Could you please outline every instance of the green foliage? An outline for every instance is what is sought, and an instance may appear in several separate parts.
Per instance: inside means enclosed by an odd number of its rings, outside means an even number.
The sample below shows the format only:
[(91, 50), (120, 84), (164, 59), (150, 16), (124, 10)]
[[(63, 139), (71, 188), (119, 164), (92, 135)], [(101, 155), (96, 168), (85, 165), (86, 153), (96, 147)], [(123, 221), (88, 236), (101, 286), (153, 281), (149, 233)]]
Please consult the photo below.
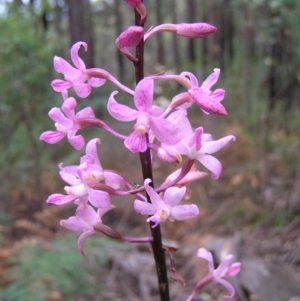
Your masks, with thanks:
[(76, 300), (92, 300), (104, 289), (100, 277), (99, 269), (108, 264), (108, 255), (111, 249), (126, 250), (130, 249), (127, 245), (103, 238), (95, 237), (89, 238), (85, 243), (85, 249), (86, 256), (82, 257), (76, 248), (76, 239), (72, 234), (56, 241), (50, 248), (48, 245), (32, 245), (24, 247), (21, 251), (12, 258), (10, 264), (13, 266), (9, 270), (4, 280), (10, 283), (8, 286), (0, 291), (3, 297), (2, 301), (45, 301), (50, 299), (51, 293), (58, 291), (64, 301), (73, 301), (76, 295)]

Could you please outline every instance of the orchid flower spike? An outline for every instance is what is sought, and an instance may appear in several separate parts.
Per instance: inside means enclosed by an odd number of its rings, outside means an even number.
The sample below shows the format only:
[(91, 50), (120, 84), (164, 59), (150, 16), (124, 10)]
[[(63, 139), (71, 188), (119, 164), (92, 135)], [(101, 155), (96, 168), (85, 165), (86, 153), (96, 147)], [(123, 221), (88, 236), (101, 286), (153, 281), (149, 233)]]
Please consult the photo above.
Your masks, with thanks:
[(77, 105), (76, 100), (72, 97), (65, 99), (61, 109), (57, 108), (54, 108), (49, 111), (49, 117), (55, 122), (56, 131), (47, 131), (41, 134), (40, 139), (50, 144), (54, 144), (58, 142), (67, 136), (70, 144), (77, 150), (81, 149), (85, 143), (84, 138), (80, 135), (76, 135), (76, 133), (81, 127), (77, 122), (78, 119), (83, 118), (95, 118), (95, 115), (91, 107), (87, 107), (75, 114), (75, 109)]
[(197, 283), (192, 293), (186, 301), (191, 301), (198, 291), (199, 291), (205, 286), (211, 283), (217, 284), (221, 284), (229, 293), (229, 294), (226, 298), (230, 299), (234, 296), (235, 292), (234, 287), (227, 281), (222, 278), (228, 277), (232, 277), (236, 275), (240, 272), (241, 267), (241, 263), (237, 262), (230, 265), (234, 255), (229, 254), (215, 270), (214, 263), (212, 254), (204, 248), (200, 248), (197, 253), (197, 257), (204, 259), (208, 262), (208, 274), (202, 279)]
[(117, 38), (115, 43), (116, 45), (123, 54), (130, 60), (137, 63), (137, 59), (128, 51), (127, 47), (133, 47), (137, 46), (142, 38), (143, 37), (144, 31), (143, 27), (139, 26), (130, 26), (128, 29), (121, 33), (119, 37)]
[(72, 61), (76, 68), (72, 67), (66, 60), (60, 57), (54, 56), (54, 69), (58, 72), (64, 74), (64, 80), (59, 79), (52, 81), (51, 85), (53, 89), (57, 92), (62, 92), (66, 91), (70, 88), (73, 87), (77, 95), (82, 98), (86, 98), (91, 92), (91, 87), (100, 87), (105, 83), (106, 79), (89, 77), (85, 72), (86, 71), (86, 67), (82, 59), (79, 57), (78, 52), (81, 45), (83, 46), (86, 52), (88, 45), (84, 42), (77, 42), (72, 46), (71, 51), (71, 57)]
[(146, 8), (142, 2), (141, 0), (124, 0), (129, 6), (133, 7), (137, 10), (141, 17), (140, 24), (141, 25), (145, 23), (147, 16), (147, 12)]
[(203, 38), (207, 36), (216, 32), (217, 28), (207, 23), (182, 23), (178, 24), (162, 24), (152, 28), (145, 34), (144, 41), (146, 41), (149, 37), (155, 33), (165, 31), (169, 31), (174, 32), (178, 35), (189, 38)]
[(153, 215), (147, 219), (147, 222), (152, 222), (153, 224), (152, 228), (154, 228), (160, 224), (161, 222), (165, 222), (167, 220), (171, 221), (177, 220), (181, 221), (195, 217), (199, 214), (199, 210), (197, 206), (193, 204), (191, 205), (178, 205), (184, 196), (186, 191), (185, 187), (180, 188), (174, 187), (169, 188), (165, 191), (163, 199), (156, 192), (149, 184), (151, 180), (147, 178), (144, 182), (145, 189), (151, 200), (151, 203), (144, 202), (139, 200), (135, 200), (134, 204), (134, 208), (136, 212), (144, 215)]
[(160, 141), (168, 145), (176, 145), (182, 138), (181, 125), (172, 123), (164, 118), (160, 118), (161, 110), (155, 106), (153, 106), (153, 99), (154, 87), (153, 80), (146, 78), (141, 80), (136, 87), (134, 95), (134, 101), (136, 110), (124, 105), (117, 103), (113, 96), (119, 92), (115, 91), (110, 95), (107, 106), (109, 112), (111, 116), (118, 120), (126, 122), (136, 120), (133, 133), (126, 138), (124, 142), (125, 146), (132, 152), (144, 152), (147, 148), (147, 143), (145, 134), (151, 129), (152, 134)]
[(110, 206), (103, 208), (99, 209), (98, 208), (96, 212), (95, 209), (89, 205), (83, 203), (79, 203), (76, 212), (75, 216), (71, 216), (66, 220), (61, 220), (60, 225), (72, 231), (81, 233), (78, 239), (77, 245), (79, 250), (82, 255), (84, 255), (83, 248), (82, 244), (85, 238), (95, 233), (94, 227), (99, 223), (102, 223), (101, 217), (108, 211), (114, 207)]

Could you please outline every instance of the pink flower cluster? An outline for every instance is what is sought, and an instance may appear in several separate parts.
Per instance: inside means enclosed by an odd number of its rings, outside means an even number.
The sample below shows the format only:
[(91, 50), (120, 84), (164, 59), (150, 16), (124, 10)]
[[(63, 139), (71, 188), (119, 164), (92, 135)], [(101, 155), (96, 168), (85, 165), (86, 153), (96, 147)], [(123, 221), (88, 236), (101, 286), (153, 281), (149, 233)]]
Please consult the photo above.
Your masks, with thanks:
[[(149, 75), (139, 81), (134, 90), (120, 83), (108, 71), (97, 68), (87, 69), (78, 52), (81, 46), (86, 50), (88, 46), (85, 42), (78, 42), (72, 46), (70, 53), (74, 67), (61, 57), (54, 57), (54, 69), (63, 75), (63, 79), (56, 79), (50, 84), (55, 91), (61, 93), (64, 101), (61, 108), (52, 108), (49, 112), (49, 116), (55, 123), (56, 131), (47, 131), (41, 134), (40, 139), (50, 144), (58, 143), (66, 136), (71, 146), (76, 150), (80, 150), (86, 144), (83, 136), (76, 133), (84, 127), (96, 127), (107, 131), (111, 136), (121, 140), (125, 144), (124, 152), (138, 153), (151, 152), (151, 160), (159, 159), (165, 162), (183, 166), (168, 177), (158, 188), (154, 189), (150, 178), (145, 178), (140, 182), (144, 185), (136, 189), (123, 177), (117, 172), (103, 169), (97, 154), (97, 144), (101, 144), (99, 138), (92, 139), (86, 145), (85, 155), (81, 157), (78, 165), (67, 166), (59, 165), (61, 178), (69, 185), (65, 187), (65, 194), (56, 193), (49, 196), (46, 203), (61, 205), (72, 202), (76, 205), (75, 215), (61, 221), (62, 226), (72, 231), (79, 232), (78, 247), (83, 254), (82, 242), (86, 237), (95, 233), (101, 228), (102, 216), (113, 207), (111, 200), (112, 195), (127, 197), (134, 195), (133, 208), (137, 213), (148, 216), (145, 220), (154, 228), (165, 222), (181, 221), (197, 217), (200, 211), (196, 204), (179, 204), (190, 199), (191, 194), (187, 195), (187, 185), (191, 182), (200, 179), (206, 175), (205, 169), (209, 171), (214, 181), (220, 177), (222, 170), (222, 163), (212, 155), (236, 139), (232, 134), (214, 141), (211, 134), (205, 132), (201, 125), (193, 128), (188, 117), (189, 109), (194, 104), (206, 114), (224, 116), (228, 113), (221, 103), (225, 95), (225, 90), (221, 89), (212, 90), (220, 75), (220, 69), (216, 68), (200, 85), (195, 75), (187, 71), (180, 74), (156, 75)], [(117, 133), (96, 117), (91, 106), (76, 112), (77, 103), (74, 97), (68, 97), (69, 89), (73, 88), (78, 97), (85, 98), (90, 95), (92, 88), (103, 86), (108, 79), (119, 89), (132, 97), (132, 104), (123, 104), (114, 99), (119, 90), (112, 91), (107, 102), (107, 111), (116, 120), (123, 122), (133, 122), (131, 132), (125, 134)], [(135, 64), (139, 61), (128, 49), (143, 43), (154, 34), (163, 31), (168, 31), (187, 38), (203, 38), (216, 31), (215, 27), (206, 23), (182, 24), (163, 24), (152, 28), (145, 34), (142, 26), (131, 26), (116, 39), (116, 45), (123, 54)], [(209, 278), (211, 282), (222, 284), (229, 292), (231, 298), (234, 294), (234, 288), (222, 277), (231, 277), (238, 273), (240, 265), (236, 264), (229, 266), (232, 256), (225, 259), (218, 269), (214, 270), (211, 253), (199, 248), (198, 256), (209, 262)], [(167, 107), (163, 109), (154, 104), (154, 87), (157, 80), (176, 81), (186, 90), (174, 96)], [(146, 8), (140, 0), (124, 0), (127, 4), (135, 9), (140, 15), (140, 25), (145, 23), (147, 16)], [(201, 280), (196, 286), (189, 300), (194, 296), (203, 285)], [(108, 230), (110, 237), (121, 238), (112, 230)], [(204, 166), (204, 172), (196, 169), (197, 164)], [(148, 202), (142, 192), (147, 192)]]

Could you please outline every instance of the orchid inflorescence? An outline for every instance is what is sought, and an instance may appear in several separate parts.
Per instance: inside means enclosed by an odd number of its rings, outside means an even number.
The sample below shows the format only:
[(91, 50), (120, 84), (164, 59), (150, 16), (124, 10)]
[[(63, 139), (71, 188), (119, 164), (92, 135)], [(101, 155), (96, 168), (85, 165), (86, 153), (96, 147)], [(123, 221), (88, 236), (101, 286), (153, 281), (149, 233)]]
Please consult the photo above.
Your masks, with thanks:
[[(46, 201), (57, 206), (72, 202), (77, 206), (75, 215), (59, 223), (64, 227), (80, 234), (78, 241), (78, 249), (83, 254), (83, 239), (98, 232), (116, 239), (129, 242), (144, 242), (153, 243), (153, 237), (139, 238), (125, 237), (108, 226), (103, 224), (101, 218), (106, 212), (115, 207), (111, 202), (110, 195), (117, 195), (125, 197), (135, 196), (133, 207), (136, 212), (148, 216), (146, 220), (153, 229), (159, 229), (160, 223), (186, 220), (199, 215), (199, 209), (196, 204), (180, 204), (186, 194), (186, 185), (204, 177), (207, 173), (196, 169), (199, 162), (210, 172), (212, 179), (217, 180), (221, 174), (222, 168), (221, 162), (212, 155), (236, 138), (231, 135), (215, 140), (201, 126), (193, 129), (188, 118), (188, 108), (195, 104), (206, 114), (223, 116), (228, 114), (221, 103), (226, 93), (223, 89), (210, 90), (217, 81), (221, 71), (217, 67), (200, 86), (194, 73), (186, 72), (179, 74), (156, 74), (137, 79), (137, 84), (134, 90), (122, 84), (106, 70), (98, 68), (87, 68), (78, 53), (81, 46), (87, 51), (88, 45), (84, 42), (77, 42), (72, 47), (70, 53), (74, 67), (61, 57), (54, 57), (54, 69), (63, 75), (63, 79), (56, 79), (50, 84), (54, 90), (62, 94), (63, 102), (61, 108), (54, 108), (49, 111), (49, 116), (55, 123), (56, 131), (47, 131), (41, 134), (40, 139), (50, 144), (57, 143), (66, 136), (71, 146), (76, 150), (82, 149), (85, 144), (84, 137), (76, 133), (84, 127), (95, 127), (108, 132), (111, 136), (123, 141), (125, 148), (131, 153), (150, 154), (150, 169), (155, 152), (161, 161), (183, 166), (167, 177), (165, 181), (155, 190), (152, 177), (144, 177), (142, 186), (135, 188), (118, 172), (103, 169), (98, 157), (97, 148), (101, 143), (100, 138), (95, 138), (86, 143), (85, 154), (81, 157), (78, 165), (66, 166), (59, 164), (61, 178), (69, 185), (65, 187), (66, 194), (51, 194)], [(151, 28), (144, 34), (144, 26), (147, 16), (146, 6), (139, 0), (124, 0), (128, 5), (134, 8), (140, 17), (138, 22), (120, 34), (116, 41), (116, 47), (138, 68), (139, 57), (131, 54), (128, 48), (141, 45), (154, 34), (165, 30), (187, 38), (203, 38), (215, 32), (217, 28), (207, 23), (183, 24), (164, 24)], [(107, 110), (114, 119), (123, 122), (134, 121), (132, 132), (125, 136), (115, 131), (103, 121), (96, 117), (91, 106), (76, 112), (77, 103), (74, 97), (68, 97), (68, 90), (72, 88), (80, 99), (88, 97), (92, 89), (103, 86), (107, 80), (111, 82), (120, 90), (132, 96), (134, 107), (117, 102), (119, 90), (112, 91), (107, 102)], [(232, 255), (225, 259), (218, 269), (214, 271), (212, 254), (200, 247), (197, 256), (208, 261), (209, 274), (198, 282), (188, 300), (192, 300), (195, 294), (205, 285), (211, 283), (220, 283), (230, 292), (229, 298), (233, 297), (234, 290), (231, 284), (222, 278), (236, 275), (240, 269), (240, 264), (236, 263), (229, 267)], [(176, 81), (186, 90), (175, 95), (166, 108), (162, 109), (154, 104), (154, 87), (157, 80)], [(146, 197), (141, 193), (146, 192)]]

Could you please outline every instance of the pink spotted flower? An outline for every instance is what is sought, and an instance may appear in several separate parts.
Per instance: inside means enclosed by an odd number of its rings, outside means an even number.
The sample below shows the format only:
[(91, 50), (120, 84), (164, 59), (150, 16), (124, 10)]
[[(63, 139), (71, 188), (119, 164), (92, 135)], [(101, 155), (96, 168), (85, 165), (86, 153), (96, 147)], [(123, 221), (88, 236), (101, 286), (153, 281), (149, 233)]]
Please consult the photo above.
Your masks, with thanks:
[(226, 298), (230, 299), (234, 297), (235, 291), (234, 287), (226, 280), (223, 278), (228, 278), (236, 276), (240, 271), (241, 267), (241, 263), (238, 262), (231, 264), (234, 255), (229, 254), (221, 263), (215, 270), (213, 257), (211, 253), (204, 248), (200, 248), (197, 253), (197, 257), (204, 259), (208, 262), (208, 274), (197, 283), (192, 293), (186, 301), (191, 301), (197, 293), (199, 291), (205, 286), (212, 283), (215, 284), (220, 284), (227, 290), (229, 294)]
[[(211, 171), (211, 175), (213, 179), (218, 179), (220, 175), (222, 170), (222, 166), (219, 160), (210, 155), (225, 147), (230, 141), (235, 141), (235, 136), (229, 135), (218, 140), (213, 140), (211, 135), (204, 132), (203, 127), (198, 127), (194, 132), (187, 118), (186, 117), (186, 121), (181, 123), (184, 135), (182, 140), (174, 146), (170, 146), (163, 144), (161, 144), (158, 154), (163, 161), (169, 158), (160, 154), (170, 153), (174, 153), (182, 155), (186, 155), (190, 159), (199, 161), (203, 165), (209, 170)], [(175, 163), (176, 158), (180, 155), (177, 155), (173, 158)], [(169, 116), (171, 119), (174, 113)]]
[(57, 92), (64, 92), (73, 87), (77, 95), (82, 98), (86, 98), (91, 92), (91, 87), (99, 87), (103, 85), (106, 80), (104, 79), (90, 77), (85, 73), (86, 67), (82, 59), (79, 57), (78, 52), (81, 45), (83, 46), (86, 52), (88, 45), (84, 42), (76, 42), (72, 47), (70, 51), (72, 61), (76, 68), (72, 67), (66, 60), (60, 57), (54, 56), (54, 69), (58, 72), (64, 74), (64, 80), (57, 79), (52, 81), (51, 85), (53, 89)]
[(101, 218), (106, 212), (113, 207), (107, 207), (95, 210), (94, 208), (89, 205), (83, 203), (79, 203), (76, 212), (75, 216), (72, 216), (65, 220), (60, 220), (60, 225), (72, 231), (81, 233), (78, 239), (77, 245), (80, 252), (83, 256), (83, 249), (82, 244), (84, 239), (91, 235), (95, 233), (94, 226), (102, 222)]
[(135, 200), (134, 204), (134, 208), (136, 212), (144, 215), (152, 215), (146, 221), (154, 223), (153, 228), (163, 222), (168, 221), (166, 220), (172, 221), (177, 220), (181, 221), (195, 217), (199, 214), (199, 210), (197, 206), (193, 204), (189, 205), (179, 205), (185, 194), (187, 188), (183, 187), (182, 188), (174, 187), (168, 188), (165, 192), (162, 199), (155, 190), (148, 185), (151, 181), (150, 179), (146, 179), (144, 182), (145, 189), (151, 200), (151, 203), (144, 202), (139, 200)]
[(61, 164), (59, 165), (61, 178), (70, 185), (65, 187), (66, 195), (60, 194), (53, 194), (48, 197), (47, 202), (56, 205), (62, 205), (77, 200), (81, 203), (87, 204), (89, 202), (95, 207), (100, 209), (110, 207), (110, 195), (105, 191), (97, 190), (89, 187), (89, 184), (94, 184), (103, 182), (108, 186), (117, 189), (124, 187), (126, 183), (122, 177), (116, 173), (111, 171), (103, 170), (98, 157), (96, 145), (101, 142), (98, 138), (90, 140), (86, 147), (86, 154), (81, 159), (80, 166), (67, 166), (65, 167)]
[(125, 105), (117, 103), (113, 96), (119, 92), (115, 91), (110, 95), (107, 106), (108, 110), (112, 117), (118, 120), (127, 122), (128, 121), (136, 120), (133, 133), (126, 138), (124, 142), (125, 146), (132, 152), (144, 152), (147, 148), (147, 143), (145, 134), (151, 129), (151, 133), (160, 141), (168, 145), (174, 145), (180, 141), (182, 137), (181, 128), (180, 124), (174, 124), (164, 118), (160, 118), (161, 110), (157, 107), (152, 105), (153, 103), (153, 80), (145, 78), (146, 79), (141, 80), (136, 87), (134, 95), (134, 103), (137, 110), (131, 108)]
[(91, 107), (88, 107), (76, 113), (75, 114), (75, 109), (77, 105), (76, 100), (72, 97), (65, 99), (61, 109), (55, 107), (49, 111), (48, 115), (55, 123), (56, 131), (47, 131), (41, 134), (40, 139), (50, 144), (54, 144), (58, 142), (67, 136), (69, 143), (77, 150), (81, 149), (85, 143), (84, 138), (80, 135), (76, 136), (76, 132), (82, 127), (77, 123), (77, 119), (82, 118), (94, 118), (95, 116), (93, 111)]

